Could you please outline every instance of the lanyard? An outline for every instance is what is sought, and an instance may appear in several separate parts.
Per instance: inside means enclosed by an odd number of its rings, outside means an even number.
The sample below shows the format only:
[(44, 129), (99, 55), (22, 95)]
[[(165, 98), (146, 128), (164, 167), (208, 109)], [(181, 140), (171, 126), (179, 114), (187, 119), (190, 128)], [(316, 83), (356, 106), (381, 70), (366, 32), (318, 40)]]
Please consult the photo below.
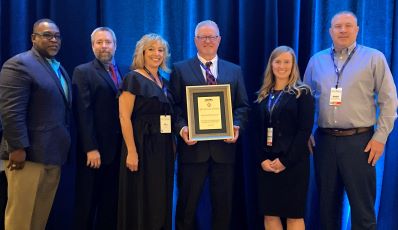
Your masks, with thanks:
[(331, 58), (334, 66), (335, 72), (337, 76), (337, 79), (335, 87), (337, 89), (339, 84), (340, 78), (343, 72), (343, 71), (348, 63), (352, 57), (356, 50), (357, 46), (355, 46), (355, 47), (349, 55), (345, 62), (344, 63), (340, 71), (339, 70), (334, 60), (334, 57), (333, 48), (331, 48)]
[(210, 69), (211, 68), (209, 68), (201, 62), (200, 63), (201, 67), (204, 69), (207, 74), (214, 76)]
[(272, 121), (272, 113), (279, 100), (283, 94), (284, 92), (283, 90), (279, 93), (277, 97), (273, 102), (272, 104), (272, 100), (275, 96), (272, 92), (274, 91), (272, 90), (270, 95), (269, 96), (268, 100), (268, 104), (267, 108), (270, 114), (269, 121), (271, 125)]
[[(158, 71), (159, 80), (161, 84), (161, 88), (164, 94), (167, 96), (167, 87), (166, 89), (165, 84), (163, 84), (163, 81), (161, 76)], [(144, 69), (151, 79), (157, 84), (157, 82), (155, 78), (149, 70), (144, 66)]]
[[(162, 86), (161, 88), (167, 100), (170, 112), (174, 111), (173, 110), (173, 109), (168, 97), (167, 96), (167, 88), (163, 82), (161, 75), (160, 75), (158, 71), (159, 81), (161, 82)], [(144, 66), (144, 69), (151, 78), (156, 84), (157, 85), (155, 77), (154, 77), (148, 69)], [(165, 114), (166, 116), (166, 113)]]

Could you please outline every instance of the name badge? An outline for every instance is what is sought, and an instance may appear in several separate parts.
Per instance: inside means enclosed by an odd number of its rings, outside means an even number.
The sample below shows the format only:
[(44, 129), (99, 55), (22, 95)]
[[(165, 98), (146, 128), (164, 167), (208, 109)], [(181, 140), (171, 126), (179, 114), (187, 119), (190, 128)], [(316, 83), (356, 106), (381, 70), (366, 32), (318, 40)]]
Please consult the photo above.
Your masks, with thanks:
[(336, 106), (337, 106), (341, 105), (342, 101), (342, 89), (341, 87), (339, 88), (331, 88), (330, 96), (330, 100), (329, 105)]
[(267, 146), (272, 146), (273, 132), (273, 128), (267, 128), (267, 135), (266, 142)]
[(160, 133), (171, 133), (171, 116), (169, 115), (160, 115)]

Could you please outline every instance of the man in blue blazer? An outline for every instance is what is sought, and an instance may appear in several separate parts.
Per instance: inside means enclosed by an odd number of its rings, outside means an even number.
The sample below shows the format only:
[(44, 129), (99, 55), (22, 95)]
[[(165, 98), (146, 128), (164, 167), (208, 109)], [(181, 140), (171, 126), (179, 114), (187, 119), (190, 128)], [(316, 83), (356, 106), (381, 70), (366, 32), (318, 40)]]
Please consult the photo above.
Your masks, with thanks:
[(7, 230), (44, 229), (49, 215), (60, 178), (60, 166), (66, 161), (71, 142), (70, 130), (71, 112), (71, 81), (66, 71), (55, 58), (61, 46), (61, 39), (60, 32), (56, 24), (48, 19), (41, 19), (34, 24), (31, 38), (33, 45), (32, 49), (17, 55), (6, 61), (0, 73), (0, 112), (3, 128), (3, 136), (1, 144), (1, 157), (5, 160), (4, 165), (8, 183), (8, 199), (5, 216), (5, 226)]
[(93, 61), (80, 65), (75, 68), (73, 76), (74, 102), (74, 109), (78, 126), (78, 148), (76, 182), (75, 229), (114, 229), (117, 225), (118, 179), (122, 138), (120, 126), (117, 95), (119, 86), (121, 82), (121, 76), (115, 63), (114, 56), (116, 48), (116, 37), (112, 29), (105, 27), (99, 27), (92, 32), (91, 37), (92, 49), (95, 57)]
[[(248, 102), (245, 86), (240, 67), (236, 65), (221, 59), (216, 55), (221, 39), (217, 24), (209, 20), (199, 22), (195, 30), (195, 44), (198, 50), (197, 57), (174, 64), (171, 76), (171, 87), (175, 102), (176, 119), (174, 123), (174, 129), (179, 135), (178, 148), (179, 158), (178, 179), (179, 193), (176, 218), (176, 229), (181, 230), (195, 229), (195, 222), (196, 210), (206, 177), (209, 176), (213, 216), (212, 229), (222, 230), (229, 229), (231, 220), (236, 142), (239, 136), (239, 131), (247, 120)], [(186, 94), (185, 87), (188, 86), (214, 84), (230, 84), (233, 113), (234, 137), (226, 140), (206, 141), (196, 142), (188, 138)]]

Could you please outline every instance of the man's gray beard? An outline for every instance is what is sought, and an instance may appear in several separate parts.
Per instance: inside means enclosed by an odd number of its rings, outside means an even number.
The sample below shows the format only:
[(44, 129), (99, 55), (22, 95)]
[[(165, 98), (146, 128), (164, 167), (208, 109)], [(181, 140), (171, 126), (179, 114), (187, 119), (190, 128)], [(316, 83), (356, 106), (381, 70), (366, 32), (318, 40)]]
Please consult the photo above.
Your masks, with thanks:
[(103, 63), (110, 63), (112, 61), (113, 57), (114, 56), (110, 55), (109, 59), (107, 54), (105, 59), (104, 55), (99, 55), (95, 57)]

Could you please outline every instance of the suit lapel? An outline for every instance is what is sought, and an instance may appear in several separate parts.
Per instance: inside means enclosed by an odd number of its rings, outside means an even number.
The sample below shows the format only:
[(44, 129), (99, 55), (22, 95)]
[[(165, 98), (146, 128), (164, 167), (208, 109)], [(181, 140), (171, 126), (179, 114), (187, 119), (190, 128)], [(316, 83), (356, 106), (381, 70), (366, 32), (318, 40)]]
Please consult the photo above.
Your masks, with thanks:
[(190, 63), (191, 68), (194, 74), (194, 77), (201, 83), (199, 84), (205, 85), (207, 84), (203, 75), (202, 70), (201, 72), (200, 62), (198, 58), (196, 57), (195, 59), (194, 57)]
[(102, 63), (100, 63), (96, 58), (93, 62), (93, 64), (99, 74), (100, 77), (104, 79), (114, 92), (117, 93), (117, 89), (113, 81), (109, 75), (109, 74), (105, 69)]
[(218, 73), (217, 77), (216, 81), (217, 79), (217, 84), (225, 84), (227, 83), (226, 78), (227, 76), (228, 78), (226, 71), (225, 65), (223, 64), (225, 64), (219, 57), (218, 59)]
[[(32, 50), (32, 51), (36, 57), (37, 61), (44, 67), (51, 77), (57, 86), (65, 101), (65, 103), (69, 105), (70, 99), (69, 101), (64, 92), (60, 81), (57, 75), (46, 59), (41, 56), (33, 47)], [(69, 97), (71, 94), (71, 86), (69, 77), (65, 77), (66, 82), (67, 81), (69, 93)], [(61, 69), (62, 74), (65, 74), (64, 76), (68, 75), (66, 73), (65, 75), (66, 71), (62, 68)]]
[(280, 108), (282, 108), (294, 97), (296, 96), (291, 94), (290, 94), (286, 92), (284, 92), (284, 93), (281, 97), (279, 102), (275, 107), (273, 113), (273, 117), (279, 117), (279, 115), (282, 109)]
[[(71, 108), (72, 104), (72, 85), (71, 80), (67, 72), (61, 64), (60, 66), (61, 72), (67, 84), (68, 88), (68, 97), (67, 102)], [(62, 92), (64, 96), (64, 98), (66, 98), (64, 93), (63, 88), (62, 91)], [(60, 84), (58, 77), (57, 79)], [(62, 88), (62, 86), (60, 83), (61, 87)]]

